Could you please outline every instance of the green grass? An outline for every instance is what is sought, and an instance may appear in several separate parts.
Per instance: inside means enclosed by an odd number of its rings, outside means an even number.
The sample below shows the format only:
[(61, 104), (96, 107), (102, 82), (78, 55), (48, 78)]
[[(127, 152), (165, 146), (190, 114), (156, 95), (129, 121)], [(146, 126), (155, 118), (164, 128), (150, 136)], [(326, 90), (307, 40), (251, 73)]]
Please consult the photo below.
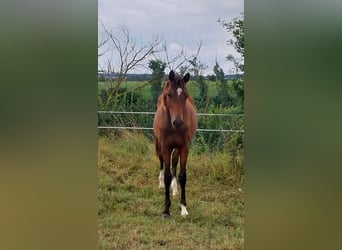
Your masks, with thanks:
[[(191, 95), (195, 98), (199, 98), (200, 91), (197, 84), (193, 81), (189, 81), (187, 85), (189, 91)], [(138, 86), (140, 86), (147, 83), (148, 82), (138, 81), (128, 81), (122, 83), (121, 87), (125, 87), (128, 89), (134, 88)], [(216, 86), (214, 82), (207, 81), (208, 89), (208, 97), (211, 98), (215, 97), (217, 94), (217, 90)], [(151, 99), (151, 96), (150, 85), (145, 85), (147, 86), (137, 91), (140, 91), (143, 97), (147, 99)], [(98, 85), (98, 93), (101, 93), (101, 91), (109, 88), (112, 86), (111, 83), (99, 82)]]
[(161, 216), (164, 200), (164, 189), (158, 189), (159, 161), (155, 155), (153, 143), (139, 133), (124, 133), (120, 136), (99, 137), (98, 144), (98, 200), (99, 204), (98, 221), (99, 249), (244, 249), (244, 205), (242, 184), (243, 180), (242, 159), (232, 162), (228, 154), (224, 153), (216, 153), (196, 155), (191, 149), (187, 167), (187, 199), (189, 215), (186, 219), (180, 216), (179, 196), (172, 198), (171, 217), (165, 220)]

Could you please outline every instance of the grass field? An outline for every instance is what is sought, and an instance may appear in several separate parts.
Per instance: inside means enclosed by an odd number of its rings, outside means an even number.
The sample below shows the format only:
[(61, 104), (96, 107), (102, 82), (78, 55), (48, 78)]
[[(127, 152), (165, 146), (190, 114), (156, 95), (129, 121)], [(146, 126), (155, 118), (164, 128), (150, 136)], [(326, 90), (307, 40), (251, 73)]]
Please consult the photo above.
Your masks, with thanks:
[[(149, 99), (151, 99), (151, 95), (150, 86), (147, 82), (139, 81), (129, 81), (122, 83), (121, 87), (126, 87), (127, 89), (136, 88), (134, 87), (145, 85), (145, 87), (140, 90), (139, 90), (144, 98)], [(200, 91), (197, 84), (193, 81), (189, 81), (187, 85), (188, 89), (190, 93), (194, 98), (198, 98), (200, 93)], [(208, 97), (211, 98), (217, 95), (217, 88), (214, 82), (207, 81), (208, 89)], [(103, 82), (99, 82), (98, 85), (98, 93), (101, 93), (101, 91), (107, 89), (111, 87), (111, 83), (107, 82), (107, 83)]]
[(241, 158), (232, 161), (227, 153), (216, 153), (196, 154), (191, 150), (187, 167), (187, 199), (189, 215), (186, 219), (180, 216), (179, 195), (172, 199), (172, 204), (170, 209), (171, 217), (165, 220), (161, 216), (164, 200), (164, 190), (158, 188), (159, 162), (155, 156), (153, 143), (139, 133), (130, 133), (126, 132), (120, 136), (98, 137), (98, 200), (99, 204), (98, 221), (99, 249), (244, 249), (244, 202), (242, 160)]

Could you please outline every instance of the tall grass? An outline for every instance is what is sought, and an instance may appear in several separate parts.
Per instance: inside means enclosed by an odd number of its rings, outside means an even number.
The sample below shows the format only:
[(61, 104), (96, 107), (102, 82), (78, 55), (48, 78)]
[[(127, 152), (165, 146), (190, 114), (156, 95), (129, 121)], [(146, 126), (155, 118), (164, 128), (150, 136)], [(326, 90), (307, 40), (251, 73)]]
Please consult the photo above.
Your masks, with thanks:
[(141, 133), (122, 132), (98, 137), (98, 200), (99, 204), (98, 217), (98, 225), (99, 245), (100, 249), (243, 249), (244, 235), (243, 227), (244, 223), (243, 160), (242, 156), (237, 157), (233, 160), (227, 152), (201, 153), (195, 152), (196, 144), (191, 149), (187, 166), (187, 198), (189, 215), (186, 219), (180, 216), (179, 195), (172, 199), (170, 219), (162, 219), (161, 215), (164, 201), (164, 189), (158, 189), (159, 162), (155, 154), (153, 142)]

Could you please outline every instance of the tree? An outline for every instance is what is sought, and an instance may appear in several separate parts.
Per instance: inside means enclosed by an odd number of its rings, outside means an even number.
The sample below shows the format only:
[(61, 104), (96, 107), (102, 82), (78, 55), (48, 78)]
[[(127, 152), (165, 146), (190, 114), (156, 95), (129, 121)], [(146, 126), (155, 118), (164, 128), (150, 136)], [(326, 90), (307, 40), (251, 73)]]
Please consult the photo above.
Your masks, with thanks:
[[(233, 46), (237, 52), (241, 57), (242, 59), (235, 57), (231, 54), (227, 55), (227, 60), (233, 62), (235, 74), (237, 74), (239, 70), (244, 73), (244, 58), (245, 54), (244, 47), (244, 14), (242, 13), (241, 15), (235, 18), (230, 22), (220, 19), (218, 21), (227, 31), (227, 32), (232, 34), (233, 38), (228, 40), (228, 46)], [(243, 77), (239, 79), (234, 79), (230, 86), (231, 95), (234, 101), (234, 105), (238, 108), (237, 109), (243, 112), (244, 106), (244, 84)], [(230, 140), (228, 144), (230, 145), (232, 155), (236, 156), (237, 152), (243, 148), (243, 133), (239, 133), (232, 136), (233, 140)]]
[(230, 39), (227, 41), (228, 45), (233, 45), (237, 52), (242, 55), (243, 58), (245, 54), (244, 49), (244, 30), (245, 32), (244, 25), (244, 14), (242, 13), (241, 15), (235, 18), (230, 22), (228, 22), (223, 19), (219, 18), (218, 21), (228, 32), (233, 34), (234, 38)]
[[(233, 19), (232, 21), (228, 22), (223, 19), (220, 18), (217, 20), (221, 25), (223, 27), (227, 30), (227, 32), (232, 34), (233, 38), (229, 39), (226, 44), (233, 46), (237, 52), (241, 55), (242, 62), (239, 63), (238, 67), (243, 73), (244, 69), (244, 64), (243, 62), (245, 53), (244, 48), (244, 35), (245, 31), (244, 26), (244, 14), (242, 13), (241, 15)], [(231, 61), (235, 64), (239, 60), (235, 59), (231, 54), (227, 56), (227, 60)]]
[(218, 82), (223, 83), (227, 82), (225, 80), (224, 73), (223, 69), (219, 66), (218, 62), (216, 60), (216, 63), (213, 69), (214, 73), (216, 77), (216, 81), (220, 81)]
[(208, 85), (207, 85), (203, 76), (204, 75), (200, 75), (197, 77), (197, 81), (200, 91), (200, 101), (198, 105), (198, 108), (204, 108), (208, 98), (207, 99), (208, 91)]
[(151, 86), (152, 101), (155, 106), (157, 103), (158, 98), (161, 92), (162, 87), (162, 81), (164, 77), (165, 73), (164, 72), (166, 67), (166, 63), (161, 61), (162, 60), (155, 59), (157, 60), (150, 60), (148, 64), (148, 66), (152, 71), (152, 79), (150, 80)]
[(228, 107), (233, 105), (233, 99), (230, 94), (229, 91), (229, 87), (224, 75), (225, 75), (223, 70), (219, 65), (217, 61), (213, 69), (214, 73), (216, 77), (216, 81), (218, 93), (216, 97), (214, 99), (216, 105), (221, 105), (224, 107)]
[[(227, 31), (227, 32), (232, 34), (233, 38), (228, 40), (227, 42), (229, 46), (233, 46), (240, 55), (242, 59), (232, 56), (234, 55), (230, 54), (226, 57), (228, 61), (232, 62), (234, 66), (234, 73), (237, 75), (239, 71), (244, 72), (244, 57), (245, 53), (244, 48), (244, 35), (245, 31), (244, 26), (244, 14), (242, 13), (241, 15), (235, 18), (228, 22), (223, 19), (219, 18), (218, 21)], [(234, 97), (236, 105), (239, 105), (243, 111), (244, 95), (244, 83), (243, 79), (234, 79), (231, 84), (232, 96)]]
[(102, 50), (104, 46), (105, 46), (109, 39), (108, 37), (103, 37), (102, 35), (101, 40), (98, 41), (98, 57), (102, 56), (108, 52), (108, 48), (101, 52), (99, 51)]
[[(109, 93), (109, 97), (106, 104), (108, 106), (113, 97), (119, 95), (119, 90), (122, 83), (126, 78), (127, 73), (132, 70), (143, 66), (144, 61), (151, 57), (156, 53), (161, 52), (161, 38), (158, 36), (155, 37), (150, 41), (146, 43), (137, 43), (131, 36), (128, 27), (124, 25), (118, 26), (116, 34), (110, 30), (101, 23), (104, 33), (105, 38), (103, 38), (106, 42), (108, 47), (107, 54), (110, 53), (107, 59), (108, 68), (108, 72), (116, 72), (118, 75), (115, 81), (115, 85), (111, 89), (111, 93)], [(129, 89), (124, 93), (120, 93), (121, 95), (133, 90), (134, 89)]]
[(228, 61), (232, 62), (234, 67), (233, 72), (236, 76), (239, 72), (240, 69), (242, 72), (243, 68), (241, 67), (242, 63), (241, 65), (241, 60), (240, 60), (232, 55), (233, 54), (229, 54), (226, 58)]

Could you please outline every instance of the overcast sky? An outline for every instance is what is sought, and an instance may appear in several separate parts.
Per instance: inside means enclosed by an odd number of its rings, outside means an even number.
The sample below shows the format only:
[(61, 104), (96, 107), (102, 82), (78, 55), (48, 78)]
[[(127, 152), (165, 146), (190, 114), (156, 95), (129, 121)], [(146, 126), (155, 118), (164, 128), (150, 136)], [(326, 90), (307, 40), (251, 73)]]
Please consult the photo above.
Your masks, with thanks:
[[(100, 21), (109, 29), (114, 30), (120, 25), (127, 25), (131, 36), (138, 41), (148, 42), (156, 35), (161, 35), (167, 42), (169, 53), (182, 47), (186, 48), (187, 55), (194, 54), (201, 40), (202, 46), (199, 57), (200, 61), (207, 65), (208, 69), (203, 73), (211, 75), (216, 59), (226, 74), (230, 72), (232, 65), (226, 60), (226, 56), (230, 53), (235, 54), (234, 49), (227, 45), (227, 41), (230, 37), (229, 33), (217, 22), (218, 17), (228, 21), (240, 15), (244, 9), (244, 0), (140, 0), (98, 0), (98, 16)], [(99, 68), (105, 68), (106, 63), (109, 53), (99, 58)], [(142, 73), (149, 72), (148, 70), (142, 68), (137, 72), (130, 73)], [(99, 38), (101, 35), (102, 28), (99, 24)]]

